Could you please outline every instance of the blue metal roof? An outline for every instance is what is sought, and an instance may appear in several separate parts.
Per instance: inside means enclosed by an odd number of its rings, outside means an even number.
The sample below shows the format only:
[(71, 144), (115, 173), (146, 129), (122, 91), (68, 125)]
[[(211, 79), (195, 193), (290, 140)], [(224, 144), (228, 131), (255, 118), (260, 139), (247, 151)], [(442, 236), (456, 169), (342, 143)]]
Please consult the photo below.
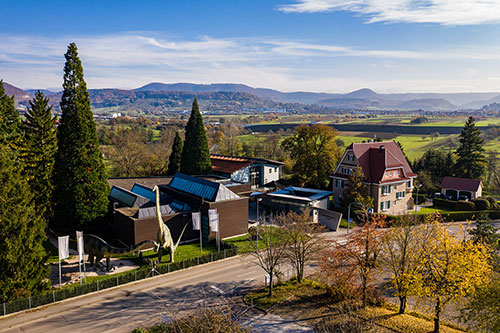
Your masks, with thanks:
[(169, 184), (169, 186), (173, 188), (196, 196), (201, 197), (210, 201), (215, 201), (215, 200), (220, 183), (212, 182), (206, 180), (195, 177), (190, 176), (180, 173), (176, 173)]
[(113, 186), (110, 192), (109, 197), (112, 201), (117, 201), (128, 207), (140, 206), (145, 204), (150, 201), (149, 198), (144, 197), (136, 193), (134, 193), (123, 188), (117, 186)]
[(321, 199), (328, 196), (332, 195), (333, 193), (329, 191), (314, 189), (298, 187), (294, 187), (290, 186), (268, 194), (276, 194), (292, 196), (299, 198), (304, 198), (308, 199), (312, 201)]
[[(141, 184), (135, 183), (131, 191), (132, 192), (147, 198), (154, 203), (156, 203), (156, 193), (150, 188), (146, 186)], [(165, 204), (168, 200), (168, 198), (164, 193), (160, 192), (160, 202), (161, 204)]]

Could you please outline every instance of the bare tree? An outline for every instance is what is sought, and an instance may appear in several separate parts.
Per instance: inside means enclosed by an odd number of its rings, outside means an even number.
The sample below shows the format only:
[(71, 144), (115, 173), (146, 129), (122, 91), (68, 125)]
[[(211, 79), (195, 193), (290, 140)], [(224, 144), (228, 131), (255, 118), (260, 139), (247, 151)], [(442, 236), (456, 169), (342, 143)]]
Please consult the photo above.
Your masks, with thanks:
[[(279, 220), (273, 217), (272, 220), (274, 224), (258, 227), (258, 232), (257, 234), (258, 240), (250, 238), (251, 243), (254, 249), (252, 256), (257, 259), (256, 264), (262, 268), (269, 276), (269, 297), (272, 297), (273, 280), (273, 276), (280, 264), (286, 261), (286, 236), (283, 229), (279, 225)], [(263, 247), (262, 251), (259, 247)]]
[(325, 228), (316, 223), (312, 223), (311, 219), (311, 209), (305, 209), (302, 213), (290, 212), (286, 215), (282, 215), (278, 217), (281, 221), (284, 227), (287, 244), (285, 254), (287, 259), (295, 270), (296, 274), (297, 282), (301, 284), (304, 274), (304, 270), (305, 266), (318, 261), (318, 253), (326, 247), (325, 241), (320, 234)]

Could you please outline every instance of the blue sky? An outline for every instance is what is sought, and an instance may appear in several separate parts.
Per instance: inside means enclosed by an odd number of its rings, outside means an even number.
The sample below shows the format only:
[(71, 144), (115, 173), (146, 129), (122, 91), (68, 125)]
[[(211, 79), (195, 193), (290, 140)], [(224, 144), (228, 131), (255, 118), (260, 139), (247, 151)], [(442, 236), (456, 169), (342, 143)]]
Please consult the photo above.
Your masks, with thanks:
[(382, 92), (445, 92), (500, 91), (500, 0), (276, 0), (224, 0), (90, 1), (28, 1), (0, 0), (0, 78), (22, 88), (60, 88), (62, 81), (63, 55), (68, 43), (77, 42), (89, 88), (135, 88), (150, 82), (186, 82), (203, 83), (230, 82), (289, 91), (345, 92), (366, 87)]

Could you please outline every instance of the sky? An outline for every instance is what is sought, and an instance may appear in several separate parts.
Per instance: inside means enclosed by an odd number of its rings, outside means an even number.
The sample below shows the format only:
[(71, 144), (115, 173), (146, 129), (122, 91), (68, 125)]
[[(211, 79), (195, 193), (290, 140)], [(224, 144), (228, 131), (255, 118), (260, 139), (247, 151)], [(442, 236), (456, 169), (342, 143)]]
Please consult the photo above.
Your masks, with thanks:
[(108, 0), (104, 1), (82, 0), (0, 0), (0, 79), (24, 89), (31, 88), (61, 90), (65, 48), (73, 41), (77, 44), (88, 88), (136, 88), (151, 82), (236, 83), (285, 91), (347, 92), (368, 87), (380, 93), (409, 92), (481, 92), (500, 91), (500, 0), (188, 0)]

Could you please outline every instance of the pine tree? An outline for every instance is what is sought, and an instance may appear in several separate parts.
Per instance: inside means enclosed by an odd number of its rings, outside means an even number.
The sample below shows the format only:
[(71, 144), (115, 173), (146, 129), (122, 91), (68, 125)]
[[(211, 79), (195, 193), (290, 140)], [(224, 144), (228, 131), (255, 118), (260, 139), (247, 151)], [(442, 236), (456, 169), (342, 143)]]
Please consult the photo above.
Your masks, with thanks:
[(185, 140), (181, 158), (181, 172), (192, 175), (212, 174), (212, 168), (208, 146), (208, 142), (201, 114), (199, 110), (197, 99), (194, 98), (191, 115), (185, 128)]
[(96, 126), (92, 115), (89, 96), (84, 78), (82, 65), (78, 56), (76, 44), (72, 43), (68, 47), (64, 71), (63, 94), (61, 104), (62, 115), (57, 133), (58, 149), (55, 157), (54, 174), (54, 226), (59, 230), (68, 231), (83, 227), (88, 228), (92, 222), (106, 214), (108, 203), (107, 197), (109, 190), (106, 173), (96, 131)]
[(169, 160), (167, 175), (174, 175), (175, 173), (180, 171), (181, 159), (182, 152), (183, 148), (182, 140), (180, 136), (178, 131), (176, 131), (175, 137), (173, 142), (172, 151)]
[(458, 157), (454, 169), (456, 176), (465, 178), (480, 179), (484, 177), (486, 169), (485, 158), (483, 154), (483, 144), (484, 140), (480, 137), (480, 131), (475, 126), (475, 122), (473, 117), (469, 117), (459, 137), (460, 145), (457, 150), (456, 153)]
[(19, 127), (20, 121), (19, 113), (15, 110), (14, 98), (5, 94), (5, 92), (3, 84), (3, 80), (0, 80), (0, 145), (8, 145), (12, 147), (16, 146), (20, 137)]
[(13, 151), (6, 146), (0, 146), (0, 196), (0, 279), (0, 302), (5, 302), (47, 288), (48, 266), (43, 265), (47, 259), (42, 243), (45, 239), (44, 226), (35, 209), (28, 183), (21, 175), (21, 165), (15, 161), (16, 157)]
[(42, 92), (37, 91), (34, 100), (29, 102), (31, 107), (25, 114), (26, 119), (23, 123), (24, 134), (22, 159), (23, 163), (23, 174), (27, 180), (34, 198), (35, 206), (38, 214), (44, 216), (43, 223), (45, 225), (51, 215), (51, 199), (53, 187), (52, 180), (52, 173), (54, 165), (54, 158), (57, 148), (57, 142), (55, 126), (56, 118), (51, 115), (52, 106), (49, 106), (49, 99), (44, 96)]

